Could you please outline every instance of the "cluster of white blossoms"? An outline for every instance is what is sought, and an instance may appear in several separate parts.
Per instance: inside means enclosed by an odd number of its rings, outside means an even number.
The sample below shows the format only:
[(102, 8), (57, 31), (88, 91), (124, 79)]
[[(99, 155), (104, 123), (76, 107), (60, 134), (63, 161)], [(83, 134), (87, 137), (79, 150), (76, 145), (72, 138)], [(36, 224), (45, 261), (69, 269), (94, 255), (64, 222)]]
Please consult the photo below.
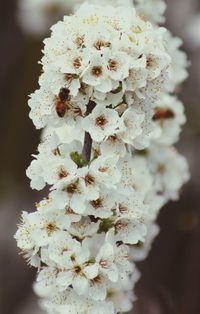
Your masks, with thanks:
[[(32, 34), (36, 36), (41, 36), (47, 33), (52, 24), (56, 22), (65, 15), (73, 13), (85, 0), (18, 0), (18, 19), (21, 26), (25, 33)], [(164, 15), (166, 7), (164, 0), (100, 0), (88, 0), (89, 3), (94, 4), (100, 4), (103, 6), (109, 4), (116, 7), (117, 6), (122, 5), (126, 7), (131, 7), (134, 5), (138, 11), (140, 15), (155, 24), (159, 23), (163, 23), (165, 20)]]
[[(53, 26), (51, 37), (45, 40), (44, 55), (41, 62), (44, 71), (39, 80), (40, 87), (31, 97), (29, 104), (31, 109), (30, 116), (37, 129), (44, 128), (43, 139), (38, 148), (38, 152), (27, 171), (33, 189), (40, 190), (48, 185), (49, 193), (47, 198), (36, 204), (36, 209), (34, 213), (23, 212), (21, 223), (15, 236), (19, 247), (30, 265), (39, 269), (34, 288), (35, 292), (43, 298), (42, 306), (49, 314), (116, 314), (130, 311), (135, 300), (133, 289), (140, 276), (135, 263), (146, 258), (153, 240), (160, 230), (155, 222), (161, 208), (170, 200), (176, 200), (183, 185), (189, 178), (187, 162), (172, 145), (177, 142), (185, 119), (183, 105), (173, 93), (186, 77), (187, 58), (180, 48), (180, 39), (174, 39), (166, 29), (157, 25), (158, 17), (151, 22), (147, 21), (148, 13), (145, 17), (133, 7), (92, 5), (87, 3), (82, 5), (73, 16), (64, 16), (64, 20)], [(137, 1), (138, 7), (146, 1)]]

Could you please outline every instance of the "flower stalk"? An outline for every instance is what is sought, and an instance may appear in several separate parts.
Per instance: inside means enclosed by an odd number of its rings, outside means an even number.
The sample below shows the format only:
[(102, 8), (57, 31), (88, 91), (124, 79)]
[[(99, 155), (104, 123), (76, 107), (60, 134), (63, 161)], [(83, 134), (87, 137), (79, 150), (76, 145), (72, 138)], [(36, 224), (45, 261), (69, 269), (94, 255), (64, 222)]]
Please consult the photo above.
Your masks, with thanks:
[[(83, 154), (83, 159), (87, 161), (89, 163), (91, 158), (92, 146), (92, 139), (90, 133), (86, 132), (85, 133), (84, 142), (82, 154)], [(95, 102), (91, 101), (90, 100), (87, 106), (86, 116), (92, 113), (92, 112), (96, 105)]]

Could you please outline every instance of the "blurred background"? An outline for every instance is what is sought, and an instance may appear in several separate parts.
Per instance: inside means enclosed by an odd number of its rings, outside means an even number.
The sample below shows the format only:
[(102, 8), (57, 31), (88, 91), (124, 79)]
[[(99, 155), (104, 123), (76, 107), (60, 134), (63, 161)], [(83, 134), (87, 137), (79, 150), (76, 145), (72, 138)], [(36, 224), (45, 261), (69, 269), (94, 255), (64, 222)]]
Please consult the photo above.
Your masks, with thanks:
[[(37, 300), (32, 291), (32, 282), (35, 275), (34, 271), (29, 269), (21, 257), (17, 255), (16, 244), (13, 237), (22, 210), (31, 210), (34, 202), (41, 198), (40, 193), (32, 191), (29, 186), (29, 181), (25, 175), (25, 170), (28, 166), (39, 141), (39, 133), (34, 128), (28, 117), (29, 110), (27, 104), (28, 95), (36, 89), (39, 74), (41, 70), (37, 62), (41, 56), (42, 42), (41, 38), (28, 36), (22, 31), (16, 18), (17, 6), (17, 1), (12, 0), (6, 1), (0, 0), (0, 7), (0, 115), (1, 119), (0, 128), (1, 139), (0, 144), (0, 265), (0, 314), (42, 314), (37, 304)], [(200, 13), (200, 0), (168, 0), (167, 25), (174, 34), (182, 37), (185, 43), (184, 48), (188, 54), (191, 61), (189, 80), (182, 86), (181, 98), (185, 103), (188, 122), (185, 128), (178, 146), (180, 150), (189, 160), (192, 175), (192, 179), (184, 189), (179, 202), (171, 203), (161, 211), (158, 222), (161, 227), (161, 232), (155, 243), (148, 259), (139, 265), (142, 272), (142, 278), (137, 287), (137, 294), (139, 299), (135, 306), (134, 314), (200, 314), (200, 306), (200, 189), (200, 74), (200, 19), (197, 14)]]

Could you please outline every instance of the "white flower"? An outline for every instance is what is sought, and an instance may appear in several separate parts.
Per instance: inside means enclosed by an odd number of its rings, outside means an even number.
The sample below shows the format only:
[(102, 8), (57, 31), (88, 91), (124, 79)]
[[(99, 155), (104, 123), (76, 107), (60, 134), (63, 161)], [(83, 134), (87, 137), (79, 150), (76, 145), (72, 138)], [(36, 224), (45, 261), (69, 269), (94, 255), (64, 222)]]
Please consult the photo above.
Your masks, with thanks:
[[(60, 127), (55, 129), (56, 128), (48, 127), (44, 128), (41, 135), (41, 140), (44, 141), (46, 137), (47, 138), (52, 136), (52, 134), (56, 134), (59, 139), (60, 144), (61, 143), (74, 144), (72, 145), (77, 144), (77, 147), (73, 149), (75, 150), (73, 151), (79, 151), (79, 149), (78, 145), (81, 146), (81, 143), (83, 142), (84, 136), (84, 132), (81, 132), (81, 128), (80, 127), (74, 128), (74, 126), (66, 125), (64, 125)], [(69, 151), (71, 150), (72, 152), (72, 148), (70, 148)], [(80, 147), (81, 150), (82, 147)], [(78, 142), (79, 140), (79, 144)]]
[(106, 138), (110, 136), (114, 133), (115, 133), (119, 126), (119, 118), (118, 114), (115, 110), (106, 108), (102, 105), (98, 104), (100, 105), (96, 106), (92, 113), (82, 121), (82, 126), (84, 130), (90, 133), (93, 140), (99, 142), (103, 141)]
[(56, 283), (57, 274), (57, 270), (56, 265), (53, 265), (52, 263), (52, 265), (41, 270), (37, 277), (36, 281), (34, 285), (34, 290), (37, 294), (38, 295), (43, 298), (48, 297), (53, 294), (57, 286)]
[(84, 240), (86, 238), (91, 237), (97, 234), (99, 227), (99, 222), (92, 222), (90, 218), (88, 217), (83, 217), (79, 222), (75, 222), (71, 224), (69, 231), (70, 234), (74, 237), (80, 240)]
[(35, 93), (31, 95), (31, 98), (28, 103), (30, 108), (31, 108), (30, 117), (33, 121), (37, 129), (38, 128), (39, 129), (43, 127), (47, 124), (48, 118), (51, 115), (54, 101), (54, 95), (48, 91), (44, 89), (40, 89), (35, 92)]
[(148, 20), (154, 23), (163, 23), (165, 20), (164, 14), (166, 9), (166, 4), (164, 0), (134, 0), (135, 5), (138, 11)]
[[(149, 170), (147, 162), (145, 158), (143, 157), (138, 157), (140, 156), (131, 157), (128, 153), (127, 155), (124, 159), (120, 160), (118, 165), (121, 175), (121, 179), (120, 184), (119, 186), (121, 191), (127, 195), (131, 195), (135, 192), (139, 192), (145, 196), (150, 190), (152, 186), (153, 180), (153, 179)], [(134, 194), (137, 195), (139, 194)]]
[(182, 155), (178, 154), (174, 148), (167, 147), (160, 145), (152, 145), (151, 149), (149, 153), (149, 166), (152, 172), (155, 181), (155, 185), (158, 191), (163, 193), (168, 200), (171, 199), (175, 200), (178, 198), (180, 190), (184, 184), (188, 181), (190, 177), (189, 173), (188, 166), (186, 159)]
[(108, 74), (110, 78), (116, 81), (120, 81), (128, 77), (129, 75), (129, 71), (131, 60), (130, 56), (123, 52), (119, 52), (115, 51), (116, 52), (111, 52), (111, 56), (110, 54), (108, 60), (107, 64)]
[(104, 189), (102, 188), (100, 192), (99, 197), (96, 199), (91, 200), (87, 203), (86, 208), (86, 212), (84, 212), (88, 215), (91, 215), (97, 218), (109, 218), (113, 214), (112, 210), (114, 209), (115, 203), (114, 192), (111, 190)]
[(102, 155), (104, 156), (100, 156), (91, 163), (90, 168), (95, 174), (98, 182), (102, 184), (102, 183), (106, 185), (108, 188), (112, 188), (116, 186), (116, 182), (117, 183), (120, 181), (121, 175), (116, 165), (118, 160), (118, 156), (110, 156)]
[[(102, 0), (101, 3), (101, 5), (106, 5), (119, 6), (123, 6), (128, 7), (128, 6), (132, 7), (133, 5), (133, 4), (132, 0)], [(97, 0), (89, 0), (88, 2), (92, 4), (99, 4), (99, 1)]]
[[(36, 212), (31, 214), (30, 218), (33, 228), (33, 232), (32, 234), (36, 244), (38, 247), (43, 246), (44, 246), (50, 243), (51, 238), (55, 232), (56, 233), (63, 225), (63, 221), (64, 215), (65, 214), (58, 216), (57, 212), (44, 214), (39, 212)], [(66, 220), (65, 223), (66, 229), (68, 228), (69, 224), (70, 224), (68, 220)]]
[[(49, 156), (45, 154), (39, 154), (36, 160), (33, 160), (26, 173), (29, 178), (31, 178), (31, 186), (32, 188), (36, 188), (38, 190), (43, 189), (46, 184), (53, 185), (57, 183), (58, 181), (71, 175), (72, 175), (76, 174), (77, 170), (77, 166), (72, 160), (69, 156), (61, 156), (56, 154), (52, 156)], [(48, 163), (49, 167), (47, 170), (45, 165)]]
[(116, 215), (121, 218), (134, 219), (132, 220), (137, 219), (137, 216), (141, 215), (141, 216), (145, 215), (148, 211), (148, 206), (144, 204), (144, 196), (142, 193), (133, 191), (132, 192), (130, 195), (131, 196), (123, 195), (119, 195), (117, 199), (117, 202)]
[(137, 262), (138, 261), (142, 261), (147, 258), (149, 252), (151, 248), (153, 242), (155, 238), (159, 233), (159, 228), (156, 224), (152, 223), (153, 224), (149, 224), (147, 228), (147, 232), (146, 239), (144, 243), (139, 243), (139, 245), (133, 246), (130, 249), (131, 255), (133, 260)]
[(128, 144), (132, 144), (133, 146), (133, 140), (137, 137), (141, 135), (143, 131), (142, 127), (142, 123), (144, 120), (145, 116), (143, 113), (139, 113), (131, 109), (127, 109), (122, 116), (123, 126), (121, 129), (121, 134), (120, 134), (123, 141)]
[(66, 203), (75, 213), (79, 214), (83, 214), (85, 210), (85, 201), (89, 198), (90, 200), (90, 196), (85, 194), (85, 189), (83, 183), (80, 181), (78, 176), (73, 176), (65, 178), (64, 179), (53, 186), (54, 194), (54, 196), (58, 201), (61, 196), (65, 199)]
[[(62, 158), (64, 157), (55, 156), (55, 157), (50, 159), (49, 161), (47, 158), (46, 162), (48, 162), (49, 167), (48, 171), (46, 168), (44, 171), (44, 178), (47, 183), (47, 184), (51, 185), (55, 184), (60, 180), (69, 176), (76, 174), (77, 170), (77, 165), (68, 157)], [(50, 172), (49, 170), (50, 168)]]
[(89, 298), (82, 297), (77, 295), (72, 289), (68, 289), (67, 291), (62, 293), (57, 292), (53, 292), (55, 293), (50, 301), (47, 300), (43, 302), (43, 306), (45, 310), (46, 310), (50, 313), (52, 313), (51, 311), (61, 314), (69, 313), (72, 314), (80, 314), (84, 313), (93, 314), (113, 314), (115, 313), (114, 308), (112, 302), (99, 302), (92, 300)]
[(149, 205), (148, 206), (148, 212), (147, 216), (149, 221), (153, 221), (157, 219), (161, 209), (165, 206), (168, 201), (167, 196), (159, 193), (160, 192), (156, 185), (153, 184), (152, 187), (151, 191), (149, 193), (146, 197), (145, 200), (145, 204)]
[(113, 283), (108, 289), (108, 300), (112, 301), (114, 304), (116, 313), (117, 312), (126, 312), (124, 313), (131, 311), (133, 307), (133, 302), (135, 302), (137, 298), (134, 294), (133, 290), (136, 283), (139, 280), (140, 276), (139, 271), (135, 268), (133, 275), (125, 278), (118, 283)]
[(107, 66), (109, 62), (108, 57), (107, 55), (100, 54), (98, 53), (91, 57), (89, 64), (83, 72), (82, 74), (82, 78), (83, 82), (89, 85), (94, 86), (95, 86), (96, 90), (104, 93), (109, 92), (112, 88), (112, 84), (111, 80), (107, 75)]
[(101, 248), (98, 254), (97, 253), (96, 261), (98, 262), (100, 271), (109, 278), (112, 282), (116, 282), (126, 274), (130, 274), (133, 270), (133, 266), (129, 263), (128, 259), (129, 255), (129, 250), (127, 246), (120, 244), (122, 245), (117, 245), (115, 241), (114, 230), (115, 229), (112, 229), (107, 233), (106, 238), (106, 242)]
[(114, 262), (115, 258), (115, 254), (113, 246), (109, 243), (107, 243), (103, 245), (96, 259), (102, 272), (102, 273), (106, 274), (111, 281), (116, 282), (118, 281), (118, 271), (117, 267)]
[[(51, 25), (61, 18), (64, 14), (69, 13), (67, 14), (74, 12), (83, 2), (83, 0), (23, 0), (19, 0), (18, 13), (18, 19), (22, 28), (25, 33), (30, 34), (36, 36), (41, 36), (46, 33), (47, 33)], [(100, 5), (107, 5), (109, 4), (113, 6), (123, 6), (127, 7), (128, 6), (132, 8), (133, 4), (132, 0), (102, 0)], [(99, 1), (95, 0), (88, 0), (92, 4), (99, 4)]]
[(104, 141), (101, 143), (100, 148), (102, 155), (106, 156), (117, 156), (124, 157), (126, 153), (125, 143), (122, 141), (120, 133), (118, 134), (114, 134), (110, 136)]
[(35, 244), (34, 240), (32, 236), (33, 228), (32, 223), (31, 223), (29, 218), (30, 218), (29, 214), (27, 212), (23, 212), (22, 214), (21, 223), (18, 227), (18, 229), (15, 235), (15, 239), (17, 240), (17, 244), (20, 249), (25, 250), (30, 250), (34, 248)]
[(137, 215), (139, 216), (135, 216), (135, 219), (129, 220), (130, 219), (121, 218), (117, 219), (115, 223), (116, 240), (124, 242), (126, 244), (137, 244), (140, 240), (141, 242), (145, 241), (146, 232), (146, 227), (144, 217), (141, 215)]
[(180, 49), (180, 48), (182, 44), (182, 40), (181, 39), (177, 37), (173, 37), (171, 33), (168, 30), (165, 34), (166, 47), (168, 47), (168, 52), (171, 57), (171, 63), (169, 69), (169, 77), (167, 81), (165, 82), (164, 86), (166, 91), (169, 92), (174, 92), (179, 86), (181, 84), (185, 81), (188, 76), (188, 73), (187, 68), (189, 64), (186, 53)]
[(27, 177), (31, 179), (31, 188), (33, 189), (42, 190), (45, 186), (46, 184), (43, 177), (43, 169), (41, 165), (38, 161), (39, 160), (33, 160), (28, 168), (26, 172)]
[(71, 285), (74, 289), (75, 291), (78, 295), (82, 295), (86, 293), (88, 289), (89, 285), (89, 280), (91, 280), (98, 276), (98, 266), (95, 264), (91, 264), (90, 261), (90, 254), (89, 250), (86, 249), (88, 248), (81, 248), (81, 250), (73, 255), (71, 259), (66, 262), (64, 268), (58, 275), (56, 280), (58, 285), (64, 290)]
[(53, 236), (52, 240), (48, 248), (48, 252), (50, 260), (52, 260), (58, 267), (62, 269), (65, 268), (66, 264), (70, 262), (72, 256), (79, 253), (81, 249), (81, 243), (76, 240), (71, 238), (69, 234), (65, 232), (59, 232)]

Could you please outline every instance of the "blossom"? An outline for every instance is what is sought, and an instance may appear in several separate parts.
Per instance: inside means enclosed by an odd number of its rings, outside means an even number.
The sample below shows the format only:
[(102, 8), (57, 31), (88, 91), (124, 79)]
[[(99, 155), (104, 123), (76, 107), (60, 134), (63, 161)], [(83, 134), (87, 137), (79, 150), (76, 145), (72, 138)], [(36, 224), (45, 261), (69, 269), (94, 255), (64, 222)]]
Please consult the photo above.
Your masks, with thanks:
[[(64, 14), (69, 14), (75, 11), (84, 1), (82, 0), (18, 0), (18, 10), (17, 15), (19, 23), (23, 30), (27, 35), (42, 36), (48, 32), (52, 24), (56, 22), (63, 17)], [(132, 8), (133, 4), (132, 0), (102, 0), (101, 3), (103, 5), (107, 5), (109, 4), (113, 6), (128, 6)], [(99, 4), (99, 1), (95, 0), (88, 0), (92, 4)]]
[(78, 297), (76, 293), (71, 289), (68, 289), (68, 291), (61, 293), (57, 292), (55, 293), (50, 301), (48, 300), (44, 301), (43, 304), (44, 309), (48, 311), (48, 312), (53, 310), (60, 314), (63, 314), (67, 312), (74, 314), (87, 312), (90, 314), (99, 314), (103, 313), (108, 314), (114, 314), (114, 307), (112, 303), (113, 302), (102, 302), (94, 301), (89, 298), (82, 297)]
[(145, 242), (141, 242), (137, 245), (131, 247), (130, 251), (131, 257), (132, 255), (133, 260), (137, 261), (141, 261), (145, 259), (147, 257), (152, 245), (155, 238), (159, 233), (159, 227), (154, 223), (152, 223), (148, 225), (147, 230), (147, 234)]
[[(31, 109), (30, 116), (38, 129), (46, 126), (53, 127), (60, 127), (66, 123), (76, 130), (77, 128), (81, 134), (85, 131), (89, 133), (93, 140), (97, 142), (105, 141), (114, 136), (119, 136), (122, 141), (137, 145), (135, 141), (137, 137), (137, 143), (142, 141), (142, 145), (149, 146), (149, 141), (144, 144), (143, 138), (149, 131), (147, 126), (151, 123), (152, 113), (152, 104), (148, 101), (148, 97), (155, 100), (167, 78), (168, 68), (171, 60), (165, 45), (165, 28), (157, 28), (149, 23), (142, 20), (136, 13), (134, 8), (106, 8), (84, 4), (77, 11), (73, 16), (65, 17), (63, 22), (58, 23), (52, 27), (51, 37), (45, 40), (44, 55), (42, 59), (43, 73), (40, 79), (40, 89), (33, 94), (29, 102)], [(137, 108), (130, 108), (136, 106), (135, 97), (143, 100), (144, 105)], [(89, 103), (95, 107), (91, 112), (87, 112), (87, 107)], [(131, 136), (128, 130), (131, 126), (135, 129)], [(61, 32), (64, 39), (59, 38)], [(110, 22), (111, 16), (114, 22)]]
[(97, 255), (96, 260), (98, 262), (100, 271), (106, 275), (107, 275), (109, 279), (113, 282), (117, 282), (120, 276), (121, 279), (122, 278), (127, 275), (131, 274), (134, 268), (134, 266), (129, 262), (128, 258), (130, 253), (129, 251), (129, 247), (123, 244), (119, 245), (117, 245), (114, 234), (114, 229), (112, 229), (107, 233), (106, 237), (106, 241), (104, 245), (103, 245)]
[(73, 254), (73, 257), (66, 262), (64, 268), (58, 275), (56, 280), (59, 285), (59, 286), (63, 287), (63, 291), (64, 290), (71, 285), (74, 289), (77, 294), (79, 295), (83, 295), (87, 291), (89, 283), (89, 280), (91, 280), (98, 276), (98, 269), (97, 265), (93, 264), (94, 265), (90, 265), (90, 253), (88, 250), (82, 249), (76, 254)]
[(189, 64), (186, 53), (180, 49), (181, 45), (182, 45), (182, 41), (183, 40), (178, 37), (173, 37), (169, 30), (165, 34), (165, 38), (166, 44), (168, 48), (168, 53), (170, 54), (172, 62), (171, 63), (169, 69), (169, 78), (165, 83), (165, 87), (164, 89), (168, 92), (173, 92), (185, 81), (188, 76), (188, 72), (187, 69)]
[(92, 135), (93, 140), (100, 142), (104, 140), (103, 139), (108, 137), (112, 135), (118, 129), (119, 119), (117, 112), (111, 109), (103, 108), (103, 105), (98, 105), (89, 116), (84, 119), (82, 125), (84, 130), (88, 132)]
[(140, 278), (140, 274), (138, 270), (136, 269), (135, 269), (134, 273), (130, 278), (130, 276), (125, 278), (118, 283), (113, 283), (111, 287), (109, 288), (108, 293), (108, 299), (113, 302), (116, 310), (116, 312), (122, 311), (120, 312), (128, 312), (132, 309), (132, 305), (135, 300), (136, 302), (136, 297), (133, 291), (135, 285), (139, 279)]
[(159, 229), (155, 221), (161, 209), (168, 201), (177, 199), (181, 188), (189, 180), (189, 172), (186, 160), (172, 145), (178, 140), (185, 118), (183, 105), (173, 93), (186, 77), (187, 58), (180, 49), (180, 39), (174, 38), (165, 28), (157, 26), (164, 21), (163, 14), (166, 6), (162, 0), (151, 1), (139, 0), (125, 2), (108, 0), (99, 5), (96, 0), (91, 0), (87, 4), (80, 5), (82, 1), (75, 1), (73, 10), (77, 9), (73, 15), (67, 16), (51, 28), (51, 36), (44, 40), (44, 55), (41, 62), (43, 72), (39, 79), (39, 89), (31, 95), (29, 102), (30, 116), (37, 129), (43, 128), (42, 140), (26, 173), (30, 180), (31, 189), (41, 190), (46, 187), (49, 195), (38, 203), (34, 212), (22, 212), (22, 219), (15, 236), (18, 246), (28, 263), (38, 269), (34, 290), (42, 299), (42, 306), (48, 314), (114, 314), (130, 311), (136, 298), (132, 291), (140, 276), (135, 263), (146, 258)]
[(156, 186), (159, 192), (163, 193), (168, 200), (171, 199), (177, 200), (182, 185), (188, 181), (190, 177), (189, 172), (188, 165), (185, 157), (181, 155), (173, 148), (160, 145), (152, 145), (152, 146), (149, 152), (149, 162), (150, 168), (153, 174)]
[[(45, 138), (43, 142), (39, 145), (38, 149), (39, 153), (38, 155), (34, 155), (35, 159), (31, 163), (26, 172), (27, 176), (31, 179), (31, 188), (39, 190), (43, 189), (46, 184), (53, 185), (65, 178), (71, 175), (76, 174), (77, 170), (77, 166), (70, 156), (71, 152), (68, 147), (66, 152), (66, 145), (60, 143), (59, 139), (54, 132), (51, 136)], [(79, 150), (79, 147), (77, 143), (74, 143), (72, 148), (70, 149)], [(49, 168), (47, 170), (45, 166), (47, 162), (49, 164)]]
[(164, 14), (166, 9), (166, 3), (162, 0), (134, 0), (135, 5), (138, 11), (139, 12), (148, 20), (154, 23), (159, 24), (164, 22), (165, 20)]

